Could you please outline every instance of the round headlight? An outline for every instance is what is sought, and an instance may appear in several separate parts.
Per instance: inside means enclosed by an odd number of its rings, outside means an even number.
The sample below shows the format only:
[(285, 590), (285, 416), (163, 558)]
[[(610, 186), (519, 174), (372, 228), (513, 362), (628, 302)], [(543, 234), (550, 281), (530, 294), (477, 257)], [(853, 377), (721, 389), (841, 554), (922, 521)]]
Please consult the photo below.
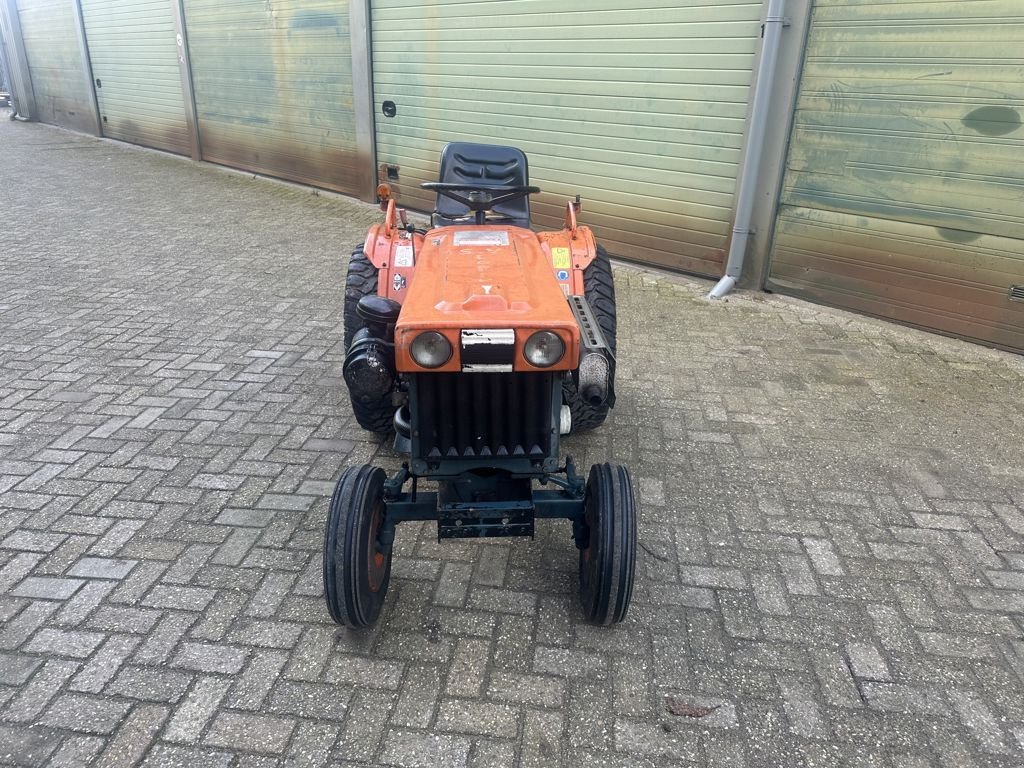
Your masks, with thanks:
[(435, 331), (426, 331), (418, 335), (413, 341), (410, 347), (410, 353), (414, 361), (419, 365), (426, 368), (439, 368), (449, 361), (452, 355), (452, 346), (444, 335)]
[(527, 361), (533, 366), (543, 368), (552, 366), (561, 360), (565, 352), (565, 346), (561, 338), (554, 332), (545, 330), (537, 332), (531, 335), (524, 346), (524, 355)]

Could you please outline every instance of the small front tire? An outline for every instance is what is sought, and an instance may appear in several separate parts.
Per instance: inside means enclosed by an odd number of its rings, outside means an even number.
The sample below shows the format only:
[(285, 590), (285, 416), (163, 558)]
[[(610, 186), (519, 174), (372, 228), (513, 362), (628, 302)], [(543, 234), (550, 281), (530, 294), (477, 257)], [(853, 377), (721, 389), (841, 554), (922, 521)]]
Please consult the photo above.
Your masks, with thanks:
[(353, 628), (367, 627), (375, 623), (381, 613), (390, 579), (392, 553), (379, 551), (378, 536), (385, 514), (384, 491), (385, 473), (383, 469), (367, 465), (347, 469), (338, 481), (329, 506), (323, 554), (323, 575), (325, 599), (332, 619), (339, 624)]
[(605, 625), (621, 622), (626, 616), (634, 583), (637, 537), (637, 510), (630, 476), (626, 468), (618, 465), (606, 463), (591, 466), (584, 499), (584, 540), (581, 544), (579, 565), (580, 595), (586, 619), (594, 624)]

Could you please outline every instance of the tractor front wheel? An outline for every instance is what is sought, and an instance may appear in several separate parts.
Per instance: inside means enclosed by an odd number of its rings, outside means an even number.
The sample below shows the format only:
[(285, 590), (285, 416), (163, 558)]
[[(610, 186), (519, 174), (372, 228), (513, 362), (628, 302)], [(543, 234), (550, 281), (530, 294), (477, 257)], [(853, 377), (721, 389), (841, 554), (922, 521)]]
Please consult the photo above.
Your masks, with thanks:
[(580, 542), (579, 572), (581, 601), (587, 620), (597, 625), (607, 625), (620, 622), (625, 618), (631, 597), (634, 579), (637, 538), (637, 515), (635, 499), (630, 476), (626, 468), (615, 464), (606, 463), (592, 466), (586, 487), (584, 501), (585, 541)]
[(332, 619), (339, 624), (354, 628), (371, 626), (380, 615), (389, 583), (392, 558), (391, 551), (382, 551), (377, 538), (385, 515), (383, 488), (386, 476), (383, 469), (367, 465), (347, 469), (338, 481), (329, 506), (323, 554), (323, 575), (325, 599)]

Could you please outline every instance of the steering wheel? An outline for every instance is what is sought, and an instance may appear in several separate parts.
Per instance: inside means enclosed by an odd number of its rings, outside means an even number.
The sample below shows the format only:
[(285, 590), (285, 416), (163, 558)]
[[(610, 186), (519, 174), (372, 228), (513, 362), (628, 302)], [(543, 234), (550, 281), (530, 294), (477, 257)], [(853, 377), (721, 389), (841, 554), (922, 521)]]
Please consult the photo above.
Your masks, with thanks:
[(465, 206), (474, 213), (479, 214), (491, 209), (495, 206), (541, 192), (538, 187), (521, 185), (493, 185), (462, 183), (430, 182), (421, 184), (421, 188), (436, 192), (452, 199)]

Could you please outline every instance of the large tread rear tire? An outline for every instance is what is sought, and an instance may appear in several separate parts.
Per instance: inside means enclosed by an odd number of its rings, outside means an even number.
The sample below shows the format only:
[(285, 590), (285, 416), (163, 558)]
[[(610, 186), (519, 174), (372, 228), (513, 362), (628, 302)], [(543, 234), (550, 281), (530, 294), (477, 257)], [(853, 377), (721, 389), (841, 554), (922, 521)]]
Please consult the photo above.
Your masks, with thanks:
[(377, 551), (377, 535), (385, 513), (383, 492), (386, 476), (383, 469), (369, 465), (348, 468), (338, 481), (329, 506), (323, 552), (323, 575), (325, 600), (331, 617), (336, 623), (353, 628), (372, 626), (381, 613), (390, 579), (392, 556), (390, 552), (383, 554)]
[[(351, 255), (347, 272), (343, 313), (345, 349), (348, 350), (356, 332), (366, 325), (355, 309), (363, 296), (377, 295), (379, 270), (368, 260), (361, 245), (355, 249)], [(370, 403), (351, 402), (352, 410), (358, 424), (365, 430), (382, 435), (388, 435), (393, 430), (393, 418), (395, 409), (389, 396), (379, 401)]]
[[(614, 281), (609, 257), (604, 249), (598, 244), (596, 257), (584, 271), (584, 294), (600, 325), (612, 354), (616, 353), (617, 318)], [(571, 426), (571, 433), (593, 429), (602, 425), (606, 419), (610, 409), (608, 405), (593, 406), (581, 397), (573, 380), (568, 376), (564, 381), (563, 388), (564, 401), (570, 406), (572, 419)]]
[(619, 465), (606, 463), (591, 466), (584, 499), (585, 546), (580, 549), (579, 572), (581, 601), (586, 619), (594, 624), (607, 625), (623, 621), (627, 613), (634, 583), (637, 539), (637, 514), (635, 498), (628, 469)]
[(346, 281), (343, 316), (344, 320), (344, 334), (345, 350), (349, 348), (356, 332), (365, 326), (364, 322), (358, 315), (356, 310), (359, 300), (365, 296), (377, 294), (379, 270), (369, 261), (361, 245), (353, 251), (349, 262)]

